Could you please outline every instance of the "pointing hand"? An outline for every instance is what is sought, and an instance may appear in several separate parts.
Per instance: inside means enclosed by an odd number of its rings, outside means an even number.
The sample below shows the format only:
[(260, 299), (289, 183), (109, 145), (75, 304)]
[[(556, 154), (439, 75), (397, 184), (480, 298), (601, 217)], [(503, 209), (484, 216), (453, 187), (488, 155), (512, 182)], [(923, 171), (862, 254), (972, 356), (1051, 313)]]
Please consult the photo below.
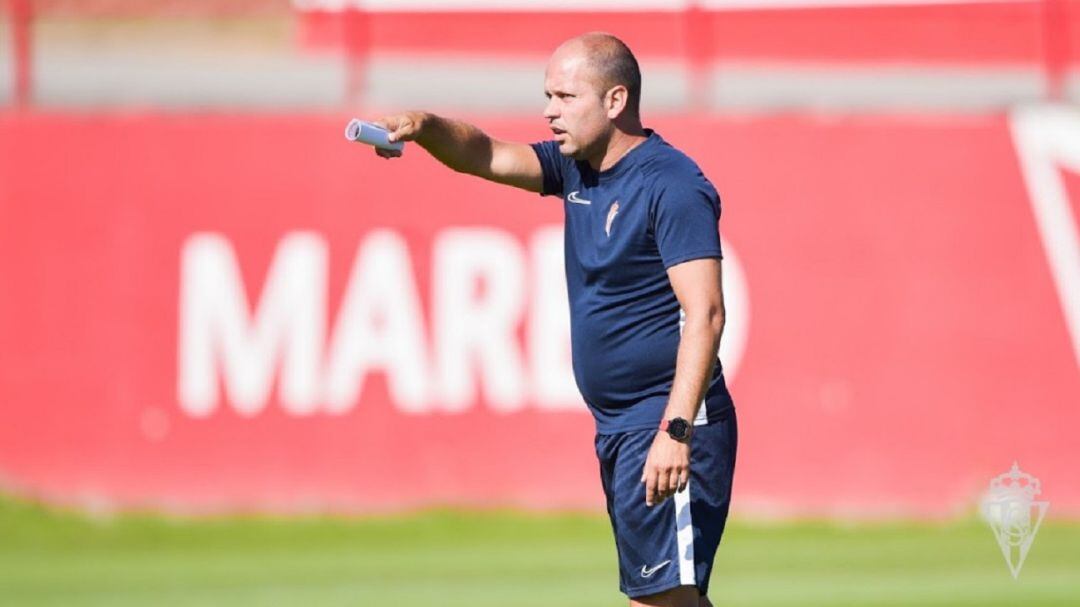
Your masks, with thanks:
[[(420, 136), (425, 116), (423, 112), (407, 112), (400, 114), (388, 116), (375, 121), (374, 123), (390, 132), (388, 138), (390, 142), (403, 141), (414, 141)], [(376, 154), (384, 158), (393, 158), (402, 156), (401, 151), (376, 148)]]

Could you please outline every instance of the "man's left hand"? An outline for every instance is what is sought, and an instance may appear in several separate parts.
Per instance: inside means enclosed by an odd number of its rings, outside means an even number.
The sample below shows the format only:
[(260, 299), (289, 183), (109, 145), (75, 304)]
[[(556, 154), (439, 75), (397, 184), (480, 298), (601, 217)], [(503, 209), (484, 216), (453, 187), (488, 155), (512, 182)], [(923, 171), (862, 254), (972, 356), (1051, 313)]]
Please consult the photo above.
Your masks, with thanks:
[(646, 505), (650, 507), (662, 502), (676, 493), (685, 489), (688, 483), (690, 471), (690, 445), (674, 440), (665, 432), (659, 431), (654, 439), (646, 460), (642, 475), (641, 482), (645, 484), (645, 493)]

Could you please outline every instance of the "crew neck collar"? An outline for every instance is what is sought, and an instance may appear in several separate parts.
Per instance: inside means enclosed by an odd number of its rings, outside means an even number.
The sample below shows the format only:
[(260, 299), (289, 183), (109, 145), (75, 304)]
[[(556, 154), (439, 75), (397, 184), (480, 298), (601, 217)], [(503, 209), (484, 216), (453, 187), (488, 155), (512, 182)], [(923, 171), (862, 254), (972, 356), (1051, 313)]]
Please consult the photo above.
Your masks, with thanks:
[(592, 169), (595, 174), (601, 179), (606, 180), (623, 172), (627, 166), (633, 166), (635, 157), (640, 155), (641, 150), (647, 146), (651, 146), (654, 142), (660, 138), (653, 129), (644, 128), (646, 138), (638, 144), (629, 150), (613, 165), (606, 170), (598, 171)]

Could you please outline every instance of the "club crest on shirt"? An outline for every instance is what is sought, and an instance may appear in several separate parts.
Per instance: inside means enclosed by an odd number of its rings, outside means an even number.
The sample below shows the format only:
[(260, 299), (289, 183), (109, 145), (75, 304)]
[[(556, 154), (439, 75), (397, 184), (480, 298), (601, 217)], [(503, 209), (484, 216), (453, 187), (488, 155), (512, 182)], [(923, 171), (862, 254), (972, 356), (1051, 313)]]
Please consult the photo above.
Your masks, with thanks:
[(619, 205), (618, 200), (612, 203), (606, 218), (605, 232), (608, 237), (610, 237), (611, 230), (612, 224), (619, 210)]

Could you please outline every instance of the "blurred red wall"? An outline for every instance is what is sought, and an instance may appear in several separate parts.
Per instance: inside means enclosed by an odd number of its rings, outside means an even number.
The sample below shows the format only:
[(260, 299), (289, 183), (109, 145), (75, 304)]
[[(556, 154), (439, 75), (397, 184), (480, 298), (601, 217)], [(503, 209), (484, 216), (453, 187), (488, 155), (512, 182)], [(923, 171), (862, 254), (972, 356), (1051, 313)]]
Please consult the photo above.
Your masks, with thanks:
[[(560, 203), (448, 172), (413, 146), (400, 161), (384, 161), (341, 137), (346, 116), (51, 115), (0, 113), (0, 480), (9, 489), (64, 502), (97, 502), (187, 510), (382, 510), (438, 504), (601, 509), (590, 418), (566, 382), (557, 258)], [(744, 301), (727, 338), (746, 341), (726, 354), (742, 430), (735, 507), (755, 513), (946, 516), (969, 509), (986, 484), (1015, 461), (1041, 479), (1053, 515), (1079, 514), (1080, 375), (1062, 293), (1035, 210), (1020, 159), (1049, 171), (1077, 214), (1079, 160), (1040, 155), (1038, 141), (1076, 140), (1069, 118), (1031, 132), (1036, 147), (1017, 148), (1015, 117), (879, 116), (859, 117), (665, 118), (650, 125), (698, 160), (724, 197), (722, 231), (741, 279), (728, 293)], [(545, 137), (540, 121), (474, 119), (491, 133), (526, 141)]]
[(595, 30), (610, 31), (624, 39), (639, 57), (650, 59), (686, 58), (703, 62), (744, 61), (778, 63), (874, 64), (1016, 67), (1039, 65), (1048, 60), (1075, 66), (1080, 58), (1080, 0), (1037, 0), (933, 3), (813, 2), (783, 7), (764, 1), (757, 5), (716, 3), (706, 8), (672, 6), (643, 10), (584, 2), (576, 11), (539, 8), (523, 3), (508, 2), (508, 11), (441, 9), (437, 0), (428, 9), (406, 8), (394, 10), (392, 2), (370, 11), (298, 11), (298, 40), (303, 48), (385, 52), (494, 56), (546, 56), (571, 34)]

